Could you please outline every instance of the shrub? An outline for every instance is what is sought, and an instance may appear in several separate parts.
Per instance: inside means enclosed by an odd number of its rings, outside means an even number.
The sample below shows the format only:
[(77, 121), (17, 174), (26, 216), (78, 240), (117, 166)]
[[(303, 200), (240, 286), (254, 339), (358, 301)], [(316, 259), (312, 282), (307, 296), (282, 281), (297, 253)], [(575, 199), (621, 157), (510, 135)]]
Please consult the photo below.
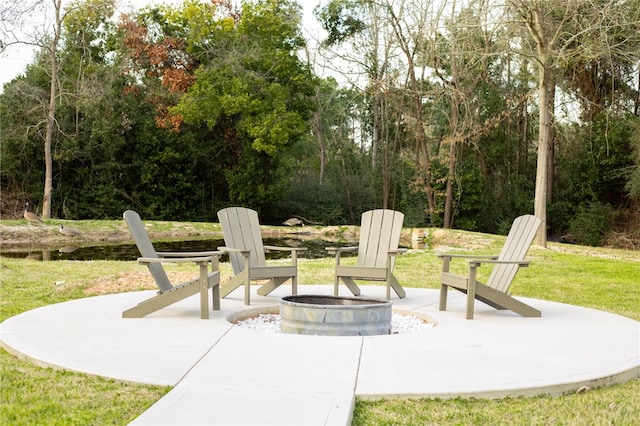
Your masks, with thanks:
[(570, 221), (570, 232), (578, 244), (593, 246), (601, 246), (610, 227), (609, 220), (613, 213), (613, 209), (608, 205), (597, 202), (593, 202), (586, 206), (580, 207), (575, 215)]

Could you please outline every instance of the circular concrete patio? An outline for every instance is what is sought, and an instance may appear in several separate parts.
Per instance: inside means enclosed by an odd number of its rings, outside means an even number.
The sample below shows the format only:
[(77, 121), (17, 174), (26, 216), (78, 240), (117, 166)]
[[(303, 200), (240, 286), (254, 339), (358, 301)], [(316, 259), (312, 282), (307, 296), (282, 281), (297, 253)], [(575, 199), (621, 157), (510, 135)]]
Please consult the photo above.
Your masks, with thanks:
[[(121, 312), (154, 294), (150, 291), (99, 296), (39, 308), (10, 318), (0, 324), (1, 345), (11, 352), (40, 364), (128, 381), (176, 387), (133, 423), (149, 424), (350, 424), (355, 398), (406, 397), (469, 397), (492, 398), (508, 396), (556, 395), (587, 386), (609, 385), (640, 377), (640, 323), (618, 315), (570, 305), (532, 299), (522, 300), (542, 311), (542, 318), (524, 318), (507, 311), (499, 311), (477, 302), (475, 320), (464, 320), (464, 295), (450, 294), (448, 312), (437, 311), (438, 291), (407, 288), (407, 299), (392, 299), (395, 309), (431, 316), (439, 325), (422, 331), (397, 335), (354, 337), (305, 336), (263, 332), (234, 326), (226, 318), (246, 309), (258, 310), (278, 305), (279, 298), (289, 294), (290, 287), (284, 285), (266, 298), (253, 293), (251, 307), (244, 306), (241, 288), (222, 300), (222, 311), (212, 311), (210, 320), (200, 320), (198, 295), (141, 319), (121, 319)], [(300, 286), (298, 294), (332, 294), (332, 285)], [(363, 287), (363, 297), (384, 298), (384, 287)]]

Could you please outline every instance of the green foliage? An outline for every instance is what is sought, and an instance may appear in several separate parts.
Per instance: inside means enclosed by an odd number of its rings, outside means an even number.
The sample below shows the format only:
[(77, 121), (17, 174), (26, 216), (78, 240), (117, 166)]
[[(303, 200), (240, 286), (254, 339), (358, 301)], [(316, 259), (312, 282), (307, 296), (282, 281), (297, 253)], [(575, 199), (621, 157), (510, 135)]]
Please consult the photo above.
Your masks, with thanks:
[(396, 207), (405, 214), (403, 225), (409, 228), (426, 226), (429, 222), (427, 213), (428, 209), (427, 200), (424, 193), (415, 185), (408, 184), (416, 180), (416, 170), (413, 164), (411, 164), (411, 158), (405, 157), (403, 166), (404, 172), (403, 177), (405, 181), (399, 184), (399, 205)]
[(325, 44), (330, 45), (338, 44), (353, 36), (360, 33), (365, 30), (367, 26), (360, 12), (362, 6), (361, 2), (356, 1), (332, 0), (321, 8), (318, 6), (314, 11), (316, 16), (321, 23), (323, 28), (328, 34)]
[(3, 190), (20, 194), (26, 194), (33, 204), (38, 204), (38, 200), (42, 199), (42, 186), (44, 182), (44, 126), (40, 124), (46, 100), (46, 89), (33, 84), (25, 77), (6, 85), (4, 91), (0, 96), (0, 126), (1, 132), (0, 155), (1, 164), (0, 171), (0, 180)]
[(569, 232), (570, 223), (576, 211), (576, 206), (572, 203), (568, 201), (555, 201), (547, 206), (547, 225), (553, 235), (563, 236)]
[[(256, 207), (263, 217), (276, 221), (295, 215), (324, 223), (357, 224), (363, 210), (380, 207), (384, 196), (390, 207), (405, 212), (405, 222), (413, 226), (439, 226), (443, 221), (445, 187), (448, 177), (448, 138), (453, 134), (452, 111), (458, 114), (460, 142), (454, 177), (453, 227), (503, 233), (515, 216), (532, 211), (536, 166), (536, 105), (527, 93), (535, 83), (530, 60), (503, 53), (513, 33), (507, 25), (487, 34), (479, 30), (485, 11), (472, 2), (441, 23), (448, 31), (435, 34), (422, 28), (401, 26), (425, 16), (427, 3), (412, 2), (399, 14), (395, 3), (382, 6), (362, 1), (333, 0), (314, 10), (328, 34), (328, 44), (349, 49), (369, 80), (361, 87), (339, 85), (335, 79), (320, 80), (300, 57), (306, 46), (300, 30), (300, 2), (289, 0), (260, 0), (240, 3), (187, 1), (180, 4), (145, 7), (131, 16), (131, 26), (114, 26), (112, 0), (71, 1), (60, 46), (54, 163), (53, 217), (92, 218), (119, 217), (125, 208), (135, 208), (148, 218), (215, 220), (215, 211), (232, 203)], [(570, 47), (575, 55), (556, 76), (558, 88), (576, 97), (581, 123), (556, 120), (556, 153), (553, 198), (546, 214), (550, 232), (563, 235), (583, 223), (591, 232), (598, 216), (588, 205), (610, 205), (631, 230), (637, 229), (640, 182), (639, 118), (634, 112), (638, 61), (635, 10), (628, 9), (630, 27), (613, 26), (594, 41), (584, 31)], [(29, 200), (35, 207), (41, 204), (44, 180), (44, 127), (50, 84), (48, 51), (41, 49), (23, 75), (5, 86), (0, 98), (0, 187), (18, 206)], [(400, 52), (398, 36), (419, 37), (413, 55), (417, 76), (432, 76), (411, 86), (401, 56), (380, 57), (365, 44), (392, 18), (395, 11), (399, 30), (384, 38), (391, 52)], [(425, 147), (416, 138), (415, 94), (421, 96), (423, 130), (427, 131)], [(617, 47), (606, 58), (594, 50), (589, 58), (579, 56), (607, 40)], [(435, 189), (435, 215), (428, 214), (427, 183)], [(423, 152), (429, 152), (433, 176), (427, 182)], [(587, 12), (571, 25), (588, 23)], [(623, 15), (611, 14), (602, 18), (612, 22)], [(379, 150), (373, 166), (373, 140)], [(621, 2), (617, 7), (629, 7), (634, 2)]]
[(345, 204), (344, 193), (340, 185), (332, 181), (320, 184), (316, 175), (310, 176), (299, 176), (295, 184), (290, 186), (286, 195), (282, 201), (281, 206), (286, 216), (301, 216), (309, 221), (322, 224), (337, 224), (345, 222), (343, 214)]
[(229, 186), (229, 200), (234, 204), (245, 206), (253, 206), (259, 210), (263, 206), (268, 202), (279, 196), (273, 182), (269, 181), (269, 157), (264, 155), (257, 153), (250, 155), (245, 155), (236, 166), (225, 171), (225, 175)]
[(263, 1), (244, 4), (240, 21), (234, 26), (223, 26), (225, 33), (221, 39), (213, 39), (208, 43), (200, 41), (205, 47), (206, 58), (197, 74), (197, 79), (172, 112), (182, 116), (187, 124), (205, 125), (223, 136), (220, 149), (228, 153), (231, 163), (223, 165), (229, 188), (229, 202), (259, 208), (277, 200), (278, 193), (270, 176), (277, 159), (287, 147), (299, 139), (307, 132), (311, 103), (306, 99), (312, 92), (313, 79), (307, 67), (302, 64), (294, 52), (305, 44), (298, 30), (299, 8), (293, 2)]
[(612, 208), (608, 205), (597, 202), (593, 202), (588, 205), (579, 208), (575, 215), (569, 222), (570, 230), (571, 234), (579, 244), (593, 246), (600, 246), (603, 242), (607, 232), (611, 229), (610, 219), (613, 214)]
[[(67, 92), (77, 95), (60, 97), (56, 119), (60, 131), (54, 142), (54, 195), (53, 216), (68, 218), (96, 218), (119, 217), (124, 209), (133, 207), (149, 218), (213, 219), (216, 215), (212, 205), (222, 206), (229, 202), (258, 206), (273, 205), (280, 197), (278, 158), (286, 147), (306, 133), (311, 105), (307, 99), (313, 80), (308, 68), (300, 62), (295, 52), (304, 42), (299, 33), (299, 8), (294, 2), (264, 1), (245, 5), (240, 21), (235, 23), (230, 10), (215, 10), (197, 2), (188, 2), (178, 9), (166, 6), (144, 10), (137, 16), (159, 43), (178, 36), (190, 43), (184, 48), (204, 64), (197, 83), (177, 111), (196, 125), (183, 125), (179, 133), (157, 126), (156, 116), (163, 100), (176, 97), (163, 89), (152, 63), (141, 63), (148, 68), (130, 69), (128, 60), (121, 55), (123, 38), (131, 35), (100, 23), (108, 15), (106, 7), (81, 13), (82, 8), (69, 15), (61, 57), (60, 79)], [(2, 95), (2, 188), (12, 193), (27, 193), (33, 205), (37, 203), (45, 177), (42, 157), (43, 114), (48, 92), (46, 75), (39, 71), (46, 69), (46, 55), (39, 55), (42, 66), (32, 67), (24, 82), (9, 87)], [(150, 46), (160, 53), (164, 45)], [(80, 7), (93, 7), (95, 2), (88, 2)], [(23, 96), (28, 89), (33, 95)]]
[[(634, 170), (633, 142), (637, 137), (634, 129), (638, 124), (638, 118), (633, 116), (611, 116), (602, 113), (591, 126), (570, 128), (570, 139), (562, 141), (557, 160), (558, 165), (556, 175), (556, 200), (549, 208), (549, 223), (551, 232), (561, 234), (567, 231), (567, 225), (571, 223), (571, 234), (584, 244), (596, 245), (603, 241), (604, 224), (601, 217), (607, 211), (606, 204), (613, 208), (625, 208), (633, 203), (632, 194), (625, 190), (633, 180), (629, 173)], [(585, 230), (577, 229), (584, 224)]]
[(302, 216), (312, 221), (327, 224), (354, 224), (359, 223), (362, 212), (374, 208), (380, 208), (380, 204), (376, 204), (373, 185), (374, 179), (368, 158), (362, 158), (354, 153), (345, 151), (340, 160), (329, 163), (327, 167), (325, 180), (321, 183), (315, 173), (307, 171), (304, 175), (298, 175), (295, 180), (291, 182), (287, 194), (282, 200), (281, 205), (292, 215)]
[(636, 119), (631, 123), (632, 135), (630, 139), (630, 142), (632, 154), (631, 158), (633, 162), (628, 171), (628, 179), (625, 186), (630, 198), (634, 201), (636, 205), (640, 205), (640, 119)]
[(626, 197), (624, 191), (625, 173), (632, 165), (631, 146), (633, 129), (632, 124), (638, 121), (638, 117), (609, 116), (602, 113), (592, 126), (573, 129), (575, 133), (571, 141), (566, 142), (568, 146), (560, 152), (558, 172), (559, 183), (558, 198), (564, 201), (569, 201), (576, 205), (591, 201), (598, 201), (622, 206)]

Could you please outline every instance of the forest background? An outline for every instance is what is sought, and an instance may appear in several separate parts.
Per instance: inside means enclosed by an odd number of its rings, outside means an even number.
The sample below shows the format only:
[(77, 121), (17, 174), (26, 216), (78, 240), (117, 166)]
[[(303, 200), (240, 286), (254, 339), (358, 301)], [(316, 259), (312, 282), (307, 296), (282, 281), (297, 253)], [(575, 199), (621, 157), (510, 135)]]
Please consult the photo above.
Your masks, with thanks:
[[(216, 211), (232, 204), (256, 208), (264, 224), (275, 224), (293, 216), (316, 225), (358, 224), (362, 212), (375, 207), (404, 211), (406, 227), (443, 227), (504, 234), (516, 215), (534, 212), (546, 220), (542, 246), (550, 234), (568, 242), (638, 249), (640, 240), (640, 0), (464, 0), (329, 0), (316, 6), (315, 15), (326, 37), (312, 47), (302, 34), (300, 3), (292, 0), (196, 1), (150, 6), (120, 14), (114, 0), (8, 0), (0, 6), (0, 48), (27, 42), (38, 46), (34, 60), (22, 75), (5, 84), (0, 97), (0, 211), (3, 218), (21, 217), (27, 202), (42, 216), (66, 219), (113, 219), (132, 207), (148, 220), (216, 221)], [(50, 25), (27, 40), (14, 38), (11, 28), (22, 27), (33, 12), (50, 15)], [(320, 60), (333, 67), (332, 77), (319, 76), (315, 64)]]

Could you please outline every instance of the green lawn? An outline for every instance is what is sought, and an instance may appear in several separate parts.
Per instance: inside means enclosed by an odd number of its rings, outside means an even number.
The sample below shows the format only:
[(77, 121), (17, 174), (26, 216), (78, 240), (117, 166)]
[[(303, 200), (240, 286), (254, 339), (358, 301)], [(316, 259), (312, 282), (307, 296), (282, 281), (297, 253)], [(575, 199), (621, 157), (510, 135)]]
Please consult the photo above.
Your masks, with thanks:
[[(628, 383), (559, 397), (544, 397), (491, 400), (465, 399), (439, 400), (397, 400), (357, 401), (353, 424), (359, 425), (488, 424), (543, 425), (554, 424), (577, 425), (609, 424), (636, 425), (640, 416), (640, 379)], [(0, 350), (1, 369), (0, 386), (0, 424), (95, 424), (127, 424), (171, 389), (165, 387), (136, 385), (103, 378), (40, 367)], [(600, 309), (640, 320), (640, 252), (625, 251), (550, 244), (550, 249), (532, 248), (528, 256), (532, 266), (522, 269), (512, 287), (513, 294)], [(58, 261), (46, 262), (0, 258), (0, 320), (40, 306), (93, 295), (127, 273), (139, 273), (145, 269), (132, 262), (95, 261), (91, 262)], [(396, 274), (405, 287), (437, 288), (438, 261), (432, 248), (410, 252), (397, 259)], [(500, 249), (503, 237), (452, 231), (442, 231), (427, 240), (438, 251), (445, 245), (458, 252), (493, 253)], [(333, 259), (303, 260), (299, 264), (299, 283), (332, 282)], [(221, 264), (222, 276), (229, 274), (229, 264)], [(454, 265), (460, 272), (464, 270), (464, 261)], [(480, 269), (481, 276), (487, 276), (490, 269)]]

